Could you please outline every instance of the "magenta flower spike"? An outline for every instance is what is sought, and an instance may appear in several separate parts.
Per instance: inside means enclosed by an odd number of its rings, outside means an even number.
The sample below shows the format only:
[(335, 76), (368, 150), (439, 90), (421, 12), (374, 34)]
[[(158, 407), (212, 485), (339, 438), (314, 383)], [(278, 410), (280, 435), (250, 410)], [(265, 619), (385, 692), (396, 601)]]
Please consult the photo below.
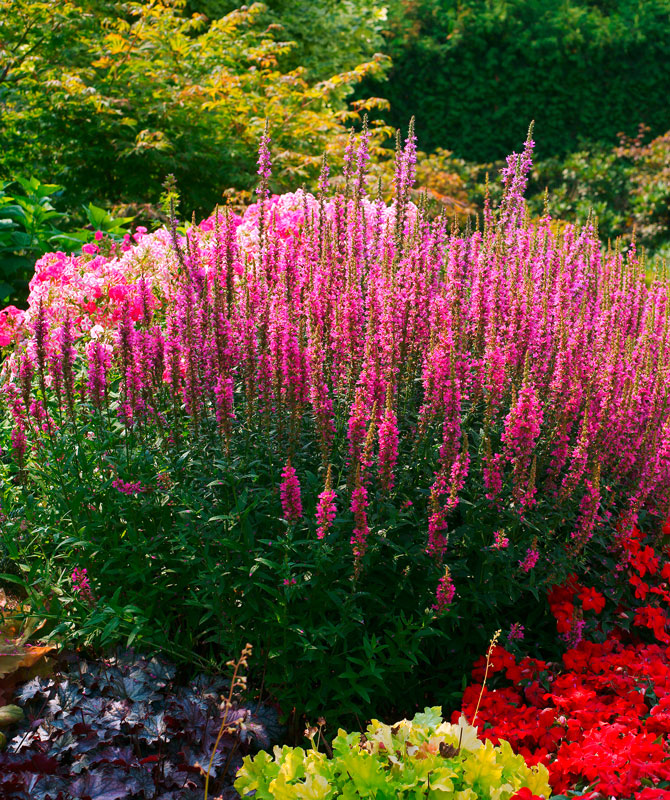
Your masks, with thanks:
[(280, 486), (280, 492), (283, 515), (285, 520), (290, 524), (298, 522), (303, 516), (300, 485), (296, 471), (288, 459), (282, 473), (282, 482)]

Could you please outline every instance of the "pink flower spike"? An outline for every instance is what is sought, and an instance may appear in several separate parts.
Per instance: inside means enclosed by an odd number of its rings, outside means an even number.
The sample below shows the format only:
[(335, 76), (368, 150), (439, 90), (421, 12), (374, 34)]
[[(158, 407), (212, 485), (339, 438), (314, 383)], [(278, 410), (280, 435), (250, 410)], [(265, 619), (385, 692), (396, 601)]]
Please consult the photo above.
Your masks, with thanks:
[(302, 508), (300, 484), (295, 470), (291, 464), (289, 458), (282, 473), (283, 480), (280, 486), (280, 491), (283, 514), (285, 520), (291, 524), (299, 521), (302, 517)]
[(498, 531), (494, 532), (494, 544), (492, 545), (493, 549), (498, 549), (498, 550), (507, 548), (509, 545), (509, 539), (505, 536), (503, 530)]
[(536, 565), (539, 558), (539, 554), (537, 550), (529, 548), (523, 560), (519, 561), (519, 566), (523, 571), (527, 573), (531, 571)]
[(74, 568), (70, 578), (74, 592), (83, 596), (92, 601), (93, 597), (89, 580), (87, 576), (87, 568)]
[(455, 594), (455, 590), (449, 569), (447, 566), (443, 575), (440, 579), (436, 591), (436, 602), (432, 605), (432, 609), (439, 614), (446, 610), (451, 604)]
[(525, 630), (523, 625), (519, 623), (513, 623), (510, 628), (510, 630), (507, 638), (511, 641), (518, 640), (523, 640), (525, 637)]

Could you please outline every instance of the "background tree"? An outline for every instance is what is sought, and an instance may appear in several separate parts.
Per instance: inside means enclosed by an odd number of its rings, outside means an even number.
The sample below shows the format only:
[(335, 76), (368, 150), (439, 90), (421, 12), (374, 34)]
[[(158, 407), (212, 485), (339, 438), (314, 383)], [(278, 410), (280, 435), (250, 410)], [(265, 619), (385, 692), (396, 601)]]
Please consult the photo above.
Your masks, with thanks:
[[(268, 23), (267, 8), (260, 4), (239, 8), (211, 21), (202, 13), (186, 14), (183, 0), (88, 4), (0, 0), (1, 34), (6, 73), (0, 86), (2, 129), (0, 136), (0, 173), (8, 176), (19, 170), (64, 184), (71, 203), (93, 200), (129, 204), (157, 202), (165, 175), (173, 172), (180, 187), (186, 212), (209, 213), (226, 188), (249, 189), (256, 183), (256, 147), (266, 119), (273, 134), (276, 188), (302, 182), (316, 171), (323, 150), (340, 151), (347, 124), (358, 117), (345, 103), (353, 85), (368, 76), (381, 77), (388, 60), (380, 54), (344, 72), (313, 82), (304, 66), (289, 67), (283, 60), (294, 48), (276, 24)], [(377, 100), (361, 101), (356, 108), (375, 107)]]

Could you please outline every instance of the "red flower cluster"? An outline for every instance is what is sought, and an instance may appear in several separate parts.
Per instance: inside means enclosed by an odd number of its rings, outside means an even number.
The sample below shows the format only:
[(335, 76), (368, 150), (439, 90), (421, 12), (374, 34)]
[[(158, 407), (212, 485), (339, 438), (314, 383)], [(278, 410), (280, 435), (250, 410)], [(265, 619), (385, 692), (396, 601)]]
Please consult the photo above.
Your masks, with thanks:
[[(603, 796), (641, 800), (670, 799), (670, 752), (665, 736), (670, 733), (670, 649), (656, 644), (624, 644), (619, 635), (612, 635), (603, 643), (582, 642), (563, 656), (563, 670), (536, 659), (524, 658), (519, 662), (501, 646), (494, 647), (488, 676), (498, 688), (484, 690), (477, 717), (482, 735), (495, 743), (504, 738), (531, 763), (543, 762), (548, 767), (553, 791), (559, 793), (571, 789), (595, 791)], [(463, 713), (471, 720), (482, 688), (485, 661), (482, 657), (473, 670), (473, 684), (466, 689), (463, 700)], [(592, 598), (591, 591), (583, 596)]]

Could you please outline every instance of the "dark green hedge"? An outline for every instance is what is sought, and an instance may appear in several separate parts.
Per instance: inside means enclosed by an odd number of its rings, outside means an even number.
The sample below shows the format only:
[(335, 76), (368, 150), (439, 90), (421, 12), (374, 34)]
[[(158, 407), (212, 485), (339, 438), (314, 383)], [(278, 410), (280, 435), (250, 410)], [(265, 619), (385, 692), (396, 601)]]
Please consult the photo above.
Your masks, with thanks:
[(487, 161), (502, 157), (518, 146), (533, 118), (542, 156), (563, 154), (574, 150), (581, 139), (613, 143), (619, 131), (634, 135), (640, 122), (647, 123), (655, 134), (670, 129), (670, 0), (485, 0), (398, 0), (391, 7), (390, 49), (395, 63), (387, 85), (366, 87), (369, 93), (381, 93), (391, 101), (390, 122), (404, 128), (409, 117), (416, 114), (422, 149), (445, 147), (470, 160)]

